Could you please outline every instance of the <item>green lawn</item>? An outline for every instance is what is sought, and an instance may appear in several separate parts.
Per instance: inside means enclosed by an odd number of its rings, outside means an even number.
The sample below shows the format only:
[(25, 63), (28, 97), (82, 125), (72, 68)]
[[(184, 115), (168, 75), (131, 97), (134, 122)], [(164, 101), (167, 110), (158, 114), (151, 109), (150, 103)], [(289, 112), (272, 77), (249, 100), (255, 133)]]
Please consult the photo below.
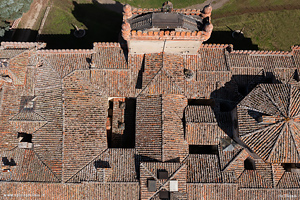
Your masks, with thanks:
[[(280, 5), (294, 5), (295, 8), (300, 5), (300, 0), (230, 0), (224, 7), (213, 11), (212, 16), (212, 22), (214, 26), (214, 30), (211, 38), (207, 43), (230, 43), (234, 44), (235, 49), (249, 49), (272, 50), (290, 50), (290, 46), (295, 45), (300, 43), (300, 9), (297, 10), (290, 6), (291, 10), (271, 11), (266, 11), (265, 7)], [(72, 0), (52, 0), (52, 7), (43, 30), (44, 36), (40, 39), (48, 43), (48, 48), (92, 48), (92, 43), (100, 41), (111, 42), (118, 41), (122, 20), (122, 16), (93, 3), (92, 0), (77, 0), (75, 5)], [(158, 8), (162, 6), (163, 1), (157, 0), (123, 0), (120, 2), (128, 3), (133, 6), (138, 7)], [(236, 41), (231, 38), (229, 29), (225, 26), (229, 26), (232, 30), (240, 29), (245, 26), (244, 32), (246, 39), (243, 41)], [(87, 35), (82, 39), (76, 39), (71, 32), (74, 30), (72, 23), (87, 30)], [(205, 0), (195, 1), (197, 0), (183, 1), (172, 1), (174, 8), (186, 7), (203, 2)], [(250, 7), (257, 9), (264, 7), (261, 12), (250, 13), (244, 12)]]
[[(271, 11), (259, 13), (250, 14), (246, 14), (221, 18), (215, 19), (212, 16), (212, 22), (214, 26), (214, 32), (218, 32), (229, 31), (229, 29), (225, 26), (229, 26), (232, 30), (238, 30), (245, 26), (244, 32), (246, 38), (250, 38), (252, 41), (252, 43), (258, 45), (258, 49), (263, 50), (283, 50), (288, 51), (292, 45), (300, 44), (300, 10), (284, 10), (282, 11)], [(213, 41), (223, 42), (220, 34), (215, 36), (221, 38), (212, 38), (209, 42), (215, 42)], [(224, 39), (224, 43), (236, 43), (238, 46), (240, 42), (232, 41), (231, 39), (227, 39), (230, 41), (226, 42)]]
[(224, 6), (219, 9), (212, 11), (216, 14), (228, 13), (246, 11), (247, 13), (247, 11), (251, 12), (251, 8), (257, 9), (262, 8), (272, 7), (279, 6), (292, 6), (290, 7), (296, 6), (300, 6), (300, 1), (298, 0), (231, 0), (224, 5)]
[[(163, 3), (166, 1), (162, 0), (119, 0), (119, 2), (124, 3), (126, 3), (134, 7), (139, 8), (161, 8)], [(199, 4), (200, 4), (206, 1), (204, 0), (174, 0), (170, 1), (173, 3), (174, 8), (184, 8), (192, 5)]]
[[(118, 41), (119, 32), (121, 31), (122, 15), (108, 10), (99, 5), (91, 2), (93, 0), (78, 0), (74, 4), (72, 0), (52, 0), (52, 7), (47, 18), (45, 25), (42, 32), (41, 40), (48, 43), (47, 48), (92, 48), (93, 42), (101, 41), (105, 41), (109, 42)], [(84, 28), (87, 34), (84, 38), (78, 39), (74, 37), (72, 33), (74, 29), (73, 24), (80, 28)]]

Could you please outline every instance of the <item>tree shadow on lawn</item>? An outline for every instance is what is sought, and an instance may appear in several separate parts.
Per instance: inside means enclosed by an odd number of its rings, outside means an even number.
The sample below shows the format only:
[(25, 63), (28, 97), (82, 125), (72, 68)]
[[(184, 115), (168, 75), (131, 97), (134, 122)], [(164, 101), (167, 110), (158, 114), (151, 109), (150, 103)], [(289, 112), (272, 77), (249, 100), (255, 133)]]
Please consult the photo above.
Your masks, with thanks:
[(251, 38), (246, 38), (246, 37), (241, 40), (237, 40), (232, 38), (232, 32), (230, 31), (213, 31), (211, 36), (209, 40), (203, 43), (206, 44), (233, 44), (234, 51), (235, 50), (258, 50), (258, 45), (252, 43), (252, 42)]
[(93, 48), (93, 42), (118, 42), (120, 34), (122, 21), (122, 15), (116, 12), (109, 10), (106, 7), (109, 5), (102, 5), (97, 2), (92, 3), (88, 4), (79, 4), (73, 0), (74, 8), (72, 12), (73, 16), (80, 22), (84, 24), (86, 33), (83, 38), (76, 38), (73, 34), (76, 29), (71, 29), (69, 34), (42, 34), (38, 36), (38, 41), (45, 42), (47, 43), (47, 49), (89, 49)]

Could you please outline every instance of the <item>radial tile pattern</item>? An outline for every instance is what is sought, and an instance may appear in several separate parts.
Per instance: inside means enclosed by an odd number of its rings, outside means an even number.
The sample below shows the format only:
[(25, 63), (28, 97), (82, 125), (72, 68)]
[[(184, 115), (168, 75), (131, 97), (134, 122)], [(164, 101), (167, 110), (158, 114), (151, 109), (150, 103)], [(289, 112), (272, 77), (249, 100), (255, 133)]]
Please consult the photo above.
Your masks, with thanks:
[(300, 106), (299, 108), (300, 100), (300, 90), (289, 84), (262, 84), (254, 88), (252, 92), (247, 95), (240, 103), (237, 110), (238, 114), (239, 130), (239, 134), (242, 140), (257, 154), (267, 162), (276, 163), (299, 163), (300, 161), (299, 157), (300, 145)]

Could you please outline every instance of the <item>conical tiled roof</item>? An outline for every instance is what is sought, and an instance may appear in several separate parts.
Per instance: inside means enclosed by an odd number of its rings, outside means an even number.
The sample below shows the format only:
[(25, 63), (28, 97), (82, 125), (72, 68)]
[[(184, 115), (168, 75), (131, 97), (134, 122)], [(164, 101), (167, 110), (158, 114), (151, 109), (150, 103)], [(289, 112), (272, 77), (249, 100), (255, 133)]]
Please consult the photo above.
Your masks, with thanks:
[(267, 162), (276, 163), (299, 163), (300, 161), (299, 157), (300, 145), (300, 110), (299, 106), (300, 100), (300, 90), (289, 84), (262, 84), (254, 88), (252, 92), (238, 105), (238, 116), (240, 131), (239, 133), (242, 140), (256, 153)]

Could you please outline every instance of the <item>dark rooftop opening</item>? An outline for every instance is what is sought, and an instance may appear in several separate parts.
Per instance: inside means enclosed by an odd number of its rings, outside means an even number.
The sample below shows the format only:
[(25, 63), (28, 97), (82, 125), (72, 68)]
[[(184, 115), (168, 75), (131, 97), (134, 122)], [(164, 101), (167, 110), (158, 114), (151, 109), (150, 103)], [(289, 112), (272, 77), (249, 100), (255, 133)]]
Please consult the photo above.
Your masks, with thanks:
[(300, 77), (299, 76), (298, 70), (295, 70), (293, 78), (298, 82), (300, 81)]
[(9, 165), (10, 162), (9, 161), (7, 157), (2, 157), (2, 164), (5, 165)]
[(217, 145), (189, 145), (189, 154), (213, 154), (217, 155), (218, 153), (218, 149)]
[(158, 175), (158, 179), (168, 179), (168, 171), (165, 170), (165, 169), (161, 169), (157, 171)]
[(245, 85), (239, 85), (238, 87), (238, 91), (241, 95), (246, 96), (248, 93), (248, 87)]
[(255, 170), (256, 169), (254, 160), (250, 159), (252, 158), (247, 158), (244, 162), (244, 169), (247, 170)]
[(159, 193), (159, 198), (164, 200), (168, 200), (169, 198), (169, 191), (163, 190), (162, 189)]
[(230, 106), (228, 102), (220, 102), (220, 112), (228, 112), (232, 110), (232, 107)]
[(23, 132), (19, 132), (18, 135), (19, 142), (25, 142), (32, 143), (32, 134), (28, 134)]
[(148, 179), (147, 182), (148, 191), (151, 192), (155, 192), (156, 190), (156, 180), (152, 179)]
[(300, 163), (283, 163), (281, 164), (283, 168), (284, 168), (286, 172), (293, 172), (300, 173)]
[(169, 29), (160, 29), (160, 31), (171, 31), (169, 32), (174, 31), (176, 30), (171, 28)]
[(276, 79), (275, 75), (271, 72), (265, 72), (264, 75), (266, 84), (267, 83), (276, 83)]
[(106, 124), (108, 147), (111, 148), (135, 148), (135, 128), (136, 106), (136, 98), (113, 98), (109, 100), (108, 110), (107, 125)]
[(213, 107), (215, 106), (215, 102), (214, 99), (188, 99), (188, 105), (208, 105)]
[(99, 168), (110, 168), (109, 162), (107, 161), (100, 160), (96, 160), (94, 164), (94, 165), (96, 169)]

